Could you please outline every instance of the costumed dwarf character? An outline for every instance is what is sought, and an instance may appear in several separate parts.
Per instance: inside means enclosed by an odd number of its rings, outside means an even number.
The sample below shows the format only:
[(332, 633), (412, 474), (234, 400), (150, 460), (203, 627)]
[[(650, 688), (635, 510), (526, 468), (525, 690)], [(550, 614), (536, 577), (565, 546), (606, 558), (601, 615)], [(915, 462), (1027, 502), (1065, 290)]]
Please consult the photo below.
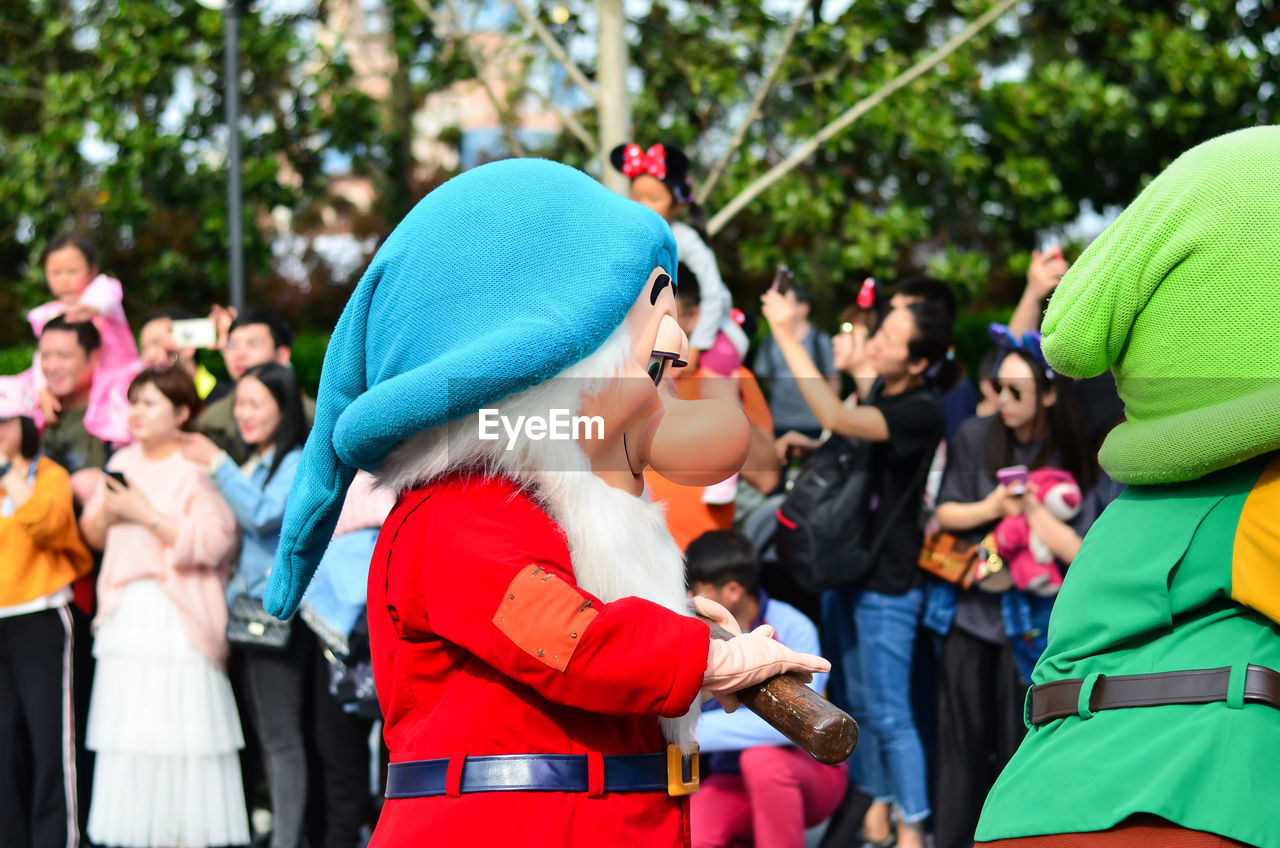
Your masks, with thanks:
[[(667, 368), (686, 354), (688, 342), (675, 320), (676, 250), (671, 231), (659, 216), (569, 167), (539, 160), (507, 160), (471, 170), (432, 192), (401, 222), (376, 255), (339, 320), (325, 356), (315, 421), (290, 498), (266, 605), (277, 616), (293, 613), (332, 532), (345, 489), (361, 467), (401, 494), (380, 535), (369, 574), (368, 612), (375, 678), (392, 765), (373, 845), (499, 845), (513, 838), (534, 846), (688, 845), (688, 788), (700, 691), (736, 705), (732, 692), (787, 670), (825, 672), (827, 661), (787, 650), (764, 628), (728, 641), (710, 641), (707, 625), (688, 615), (682, 561), (657, 507), (641, 498), (646, 464), (691, 485), (709, 485), (738, 469), (747, 449), (747, 423), (732, 403), (678, 401), (667, 388)], [(703, 599), (698, 610), (733, 631), (732, 615)], [(564, 414), (585, 419), (569, 439)]]
[(1280, 845), (1280, 820), (1274, 806), (1280, 781), (1280, 367), (1280, 127), (1243, 130), (1202, 143), (1174, 161), (1086, 251), (1058, 286), (1044, 321), (1043, 351), (1053, 369), (1082, 378), (1113, 370), (1127, 416), (1102, 445), (1099, 462), (1114, 479), (1130, 485), (1090, 529), (1067, 574), (1050, 621), (1047, 649), (1035, 669), (1026, 707), (1028, 734), (987, 798), (976, 836), (998, 846)]

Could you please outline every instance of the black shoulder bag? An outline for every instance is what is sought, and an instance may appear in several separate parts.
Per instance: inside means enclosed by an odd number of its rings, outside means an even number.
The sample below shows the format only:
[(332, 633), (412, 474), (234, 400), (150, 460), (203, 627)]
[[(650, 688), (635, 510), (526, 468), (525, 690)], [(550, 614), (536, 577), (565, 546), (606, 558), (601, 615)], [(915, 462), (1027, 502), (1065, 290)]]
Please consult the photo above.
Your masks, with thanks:
[[(778, 525), (774, 541), (778, 560), (804, 590), (815, 592), (856, 584), (867, 577), (895, 522), (915, 491), (914, 485), (893, 505), (877, 536), (868, 543), (872, 476), (869, 465), (871, 442), (832, 435), (808, 460), (777, 512)], [(925, 474), (934, 455), (930, 452), (926, 455)]]

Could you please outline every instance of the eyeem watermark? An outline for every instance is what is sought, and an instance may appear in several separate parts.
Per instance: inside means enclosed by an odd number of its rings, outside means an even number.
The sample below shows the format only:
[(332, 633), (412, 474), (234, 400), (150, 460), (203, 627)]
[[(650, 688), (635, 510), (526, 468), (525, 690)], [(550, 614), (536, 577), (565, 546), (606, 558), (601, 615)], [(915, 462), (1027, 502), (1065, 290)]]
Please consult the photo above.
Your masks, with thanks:
[(546, 439), (557, 440), (604, 439), (604, 419), (600, 416), (571, 416), (568, 409), (550, 409), (548, 417), (532, 415), (519, 415), (513, 420), (492, 407), (479, 410), (478, 439), (498, 441), (504, 431), (507, 437), (506, 451), (513, 450), (521, 433), (526, 438), (535, 441)]

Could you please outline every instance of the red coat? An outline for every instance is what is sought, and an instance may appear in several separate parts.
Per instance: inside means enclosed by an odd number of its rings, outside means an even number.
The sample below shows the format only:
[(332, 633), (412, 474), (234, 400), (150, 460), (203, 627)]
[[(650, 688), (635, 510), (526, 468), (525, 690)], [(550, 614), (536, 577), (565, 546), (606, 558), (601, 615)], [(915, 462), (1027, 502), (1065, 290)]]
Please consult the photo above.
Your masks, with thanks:
[[(657, 717), (683, 716), (699, 693), (705, 671), (709, 636), (706, 626), (643, 599), (627, 598), (606, 604), (577, 588), (563, 531), (512, 483), (494, 478), (452, 478), (404, 495), (383, 526), (370, 570), (368, 602), (374, 671), (391, 762), (451, 756), (531, 753), (624, 754), (665, 752)], [(547, 847), (622, 845), (670, 846), (689, 845), (688, 800), (659, 793), (619, 793), (590, 798), (586, 793), (497, 792), (387, 800), (373, 837), (372, 848), (443, 845)]]

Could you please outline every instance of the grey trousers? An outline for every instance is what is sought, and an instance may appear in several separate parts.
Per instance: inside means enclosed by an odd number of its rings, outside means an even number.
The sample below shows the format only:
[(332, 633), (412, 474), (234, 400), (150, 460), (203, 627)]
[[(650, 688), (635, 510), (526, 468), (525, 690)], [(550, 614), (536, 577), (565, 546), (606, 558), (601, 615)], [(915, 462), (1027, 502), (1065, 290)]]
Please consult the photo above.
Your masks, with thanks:
[(343, 713), (336, 699), (329, 693), (325, 651), (309, 628), (295, 619), (289, 647), (283, 652), (252, 650), (245, 652), (246, 679), (253, 718), (266, 769), (273, 813), (271, 848), (302, 848), (304, 832), (311, 848), (357, 848), (359, 833), (369, 808), (369, 735), (373, 722)]

